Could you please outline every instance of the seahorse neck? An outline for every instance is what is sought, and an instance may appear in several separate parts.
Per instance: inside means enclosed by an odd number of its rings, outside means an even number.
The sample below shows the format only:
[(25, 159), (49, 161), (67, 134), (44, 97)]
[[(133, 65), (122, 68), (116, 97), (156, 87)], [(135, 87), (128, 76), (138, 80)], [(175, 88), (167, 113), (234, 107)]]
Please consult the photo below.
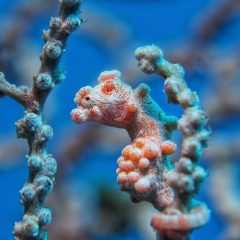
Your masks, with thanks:
[(139, 112), (136, 116), (134, 120), (132, 122), (127, 128), (128, 133), (131, 139), (133, 140), (139, 137), (154, 137), (159, 138), (163, 137), (163, 134), (161, 134), (161, 125), (158, 121), (153, 118), (149, 116), (145, 113), (143, 112)]

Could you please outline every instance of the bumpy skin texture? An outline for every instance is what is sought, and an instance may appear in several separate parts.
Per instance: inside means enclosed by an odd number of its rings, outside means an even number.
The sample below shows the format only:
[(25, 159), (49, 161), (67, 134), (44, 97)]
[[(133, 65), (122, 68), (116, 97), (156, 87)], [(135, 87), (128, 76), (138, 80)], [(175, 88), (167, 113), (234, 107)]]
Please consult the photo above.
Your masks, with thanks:
[[(72, 119), (76, 122), (95, 121), (103, 124), (126, 129), (133, 142), (124, 148), (118, 160), (117, 178), (122, 190), (130, 193), (132, 200), (136, 202), (145, 200), (150, 202), (161, 212), (153, 216), (151, 224), (158, 233), (159, 239), (187, 239), (189, 231), (206, 223), (209, 217), (209, 211), (205, 205), (197, 202), (192, 197), (197, 191), (200, 183), (206, 175), (204, 169), (197, 165), (197, 161), (201, 155), (209, 134), (206, 116), (200, 108), (197, 95), (188, 88), (183, 78), (184, 73), (181, 66), (169, 63), (164, 58), (160, 49), (155, 46), (146, 46), (136, 50), (136, 56), (141, 70), (147, 73), (157, 73), (165, 78), (165, 92), (167, 93), (169, 102), (180, 104), (184, 110), (183, 116), (179, 120), (175, 117), (166, 115), (150, 95), (150, 90), (147, 85), (141, 84), (134, 90), (122, 81), (120, 72), (115, 70), (102, 72), (98, 78), (99, 84), (93, 88), (89, 86), (80, 89), (75, 97), (76, 109), (72, 110)], [(171, 132), (178, 127), (184, 137), (180, 159), (175, 162), (169, 156), (176, 151), (176, 145), (171, 140)]]
[[(162, 181), (158, 180), (160, 176), (156, 170), (157, 159), (165, 155), (170, 154), (175, 151), (176, 146), (173, 142), (165, 141), (168, 129), (176, 127), (176, 118), (166, 116), (149, 95), (149, 89), (145, 84), (140, 85), (137, 89), (133, 90), (121, 81), (120, 71), (105, 71), (99, 77), (99, 84), (95, 88), (87, 87), (82, 88), (76, 95), (75, 101), (79, 107), (72, 111), (72, 119), (78, 123), (90, 120), (99, 122), (104, 124), (127, 129), (133, 141), (132, 143), (124, 148), (121, 156), (118, 161), (119, 168), (117, 169), (118, 181), (124, 191), (131, 191), (132, 197), (137, 200), (140, 199), (142, 200), (150, 198), (155, 199), (155, 194), (159, 195), (163, 191), (162, 186), (154, 184)], [(144, 104), (149, 105), (148, 110), (152, 117), (147, 114), (144, 109)]]
[(48, 30), (44, 32), (44, 45), (40, 56), (41, 64), (38, 74), (34, 75), (32, 88), (26, 87), (18, 87), (8, 82), (2, 73), (0, 73), (0, 97), (8, 96), (14, 99), (18, 102), (25, 108), (24, 117), (16, 122), (17, 137), (26, 139), (29, 147), (29, 151), (27, 156), (29, 172), (28, 180), (24, 185), (20, 192), (21, 203), (24, 205), (24, 212), (23, 221), (15, 223), (14, 232), (15, 240), (47, 240), (49, 237), (45, 226), (51, 223), (51, 210), (43, 206), (48, 193), (52, 191), (57, 167), (56, 160), (47, 151), (46, 145), (48, 141), (53, 135), (53, 131), (51, 127), (45, 123), (43, 115), (43, 110), (46, 99), (56, 84), (62, 81), (65, 76), (59, 67), (60, 60), (65, 48), (66, 41), (69, 35), (80, 25), (81, 21), (79, 17), (80, 0), (60, 0), (60, 11), (59, 16), (51, 19)]

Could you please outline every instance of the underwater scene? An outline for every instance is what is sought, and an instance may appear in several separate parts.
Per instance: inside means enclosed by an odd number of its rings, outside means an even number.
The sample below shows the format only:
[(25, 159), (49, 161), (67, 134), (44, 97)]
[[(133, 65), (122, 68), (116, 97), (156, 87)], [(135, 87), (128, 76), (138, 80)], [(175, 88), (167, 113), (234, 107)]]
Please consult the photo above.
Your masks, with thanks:
[(0, 0), (0, 187), (1, 191), (0, 206), (0, 240), (197, 240), (207, 239), (216, 240), (240, 240), (240, 165), (240, 61), (239, 56), (240, 44), (240, 0), (17, 0)]

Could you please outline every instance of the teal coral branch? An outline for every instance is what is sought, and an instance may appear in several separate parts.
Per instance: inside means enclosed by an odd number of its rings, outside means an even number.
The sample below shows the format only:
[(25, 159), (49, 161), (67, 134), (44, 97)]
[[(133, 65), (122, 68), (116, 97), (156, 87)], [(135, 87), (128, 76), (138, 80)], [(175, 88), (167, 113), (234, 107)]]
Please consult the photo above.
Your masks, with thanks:
[[(178, 122), (178, 128), (181, 132), (183, 136), (183, 140), (180, 158), (176, 163), (174, 168), (167, 175), (167, 180), (171, 186), (175, 189), (175, 193), (177, 197), (177, 203), (175, 207), (177, 209), (176, 214), (168, 217), (162, 213), (154, 217), (152, 221), (152, 225), (156, 230), (160, 232), (160, 239), (184, 239), (188, 238), (189, 231), (206, 223), (209, 216), (209, 211), (205, 205), (194, 200), (193, 197), (198, 191), (200, 183), (203, 181), (207, 174), (203, 168), (198, 165), (198, 161), (203, 153), (203, 149), (207, 146), (207, 141), (210, 134), (210, 131), (208, 127), (208, 120), (204, 112), (201, 108), (197, 94), (189, 89), (184, 79), (184, 70), (180, 65), (170, 63), (165, 59), (161, 50), (155, 45), (138, 48), (135, 53), (139, 66), (143, 72), (150, 74), (154, 73), (162, 76), (165, 80), (164, 87), (170, 103), (179, 104), (184, 110), (183, 115)], [(182, 224), (178, 224), (174, 223), (174, 219), (178, 214), (180, 217), (182, 212)], [(169, 226), (165, 225), (168, 221)], [(169, 231), (164, 231), (164, 229)]]
[(56, 160), (47, 151), (46, 144), (53, 134), (52, 127), (45, 123), (43, 115), (43, 110), (45, 102), (52, 89), (65, 78), (64, 72), (60, 69), (59, 64), (61, 57), (65, 49), (66, 42), (71, 33), (81, 24), (80, 13), (81, 0), (60, 0), (60, 8), (59, 17), (55, 17), (51, 19), (48, 30), (44, 32), (44, 45), (40, 56), (41, 64), (39, 71), (33, 78), (33, 84), (32, 88), (24, 87), (18, 87), (8, 82), (2, 73), (0, 75), (0, 96), (8, 96), (14, 99), (22, 105), (25, 109), (24, 117), (16, 122), (17, 137), (26, 139), (29, 147), (29, 151), (27, 156), (29, 172), (28, 180), (24, 185), (20, 192), (21, 203), (24, 205), (24, 212), (23, 221), (15, 223), (14, 232), (15, 240), (47, 240), (49, 237), (45, 226), (51, 223), (51, 210), (43, 206), (48, 193), (52, 191), (54, 183), (57, 166)]
[[(158, 103), (154, 101), (154, 99), (149, 95), (151, 94), (146, 94), (142, 100), (142, 106), (144, 110), (146, 113), (147, 114), (163, 124), (167, 131), (166, 132), (170, 135), (171, 132), (177, 128), (177, 121), (178, 121), (177, 117), (169, 115), (167, 115), (159, 105)], [(150, 89), (148, 85), (143, 83), (141, 83), (137, 88), (135, 91), (138, 92), (143, 91), (143, 90), (148, 92), (149, 93), (150, 93)]]

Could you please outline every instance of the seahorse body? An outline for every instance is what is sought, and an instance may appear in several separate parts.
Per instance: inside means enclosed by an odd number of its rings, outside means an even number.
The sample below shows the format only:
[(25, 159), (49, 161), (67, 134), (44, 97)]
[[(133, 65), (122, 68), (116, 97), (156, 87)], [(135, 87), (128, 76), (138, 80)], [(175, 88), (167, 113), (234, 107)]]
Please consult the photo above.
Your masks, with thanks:
[[(117, 179), (123, 190), (131, 192), (132, 199), (139, 199), (143, 200), (151, 195), (153, 199), (158, 199), (161, 203), (155, 203), (156, 206), (163, 206), (171, 204), (173, 200), (173, 193), (164, 181), (156, 178), (163, 178), (165, 156), (174, 153), (177, 145), (167, 139), (169, 132), (169, 127), (175, 128), (177, 120), (175, 117), (167, 116), (159, 106), (154, 101), (149, 94), (150, 90), (147, 85), (141, 84), (134, 90), (121, 80), (121, 75), (119, 71), (114, 70), (112, 71), (106, 71), (100, 74), (99, 79), (99, 84), (93, 88), (89, 87), (84, 87), (76, 94), (75, 101), (78, 107), (72, 111), (72, 117), (75, 122), (90, 121), (96, 121), (106, 125), (124, 128), (127, 130), (133, 142), (122, 150), (122, 154), (118, 160)], [(158, 185), (155, 183), (163, 183)], [(156, 193), (159, 197), (155, 197)]]

